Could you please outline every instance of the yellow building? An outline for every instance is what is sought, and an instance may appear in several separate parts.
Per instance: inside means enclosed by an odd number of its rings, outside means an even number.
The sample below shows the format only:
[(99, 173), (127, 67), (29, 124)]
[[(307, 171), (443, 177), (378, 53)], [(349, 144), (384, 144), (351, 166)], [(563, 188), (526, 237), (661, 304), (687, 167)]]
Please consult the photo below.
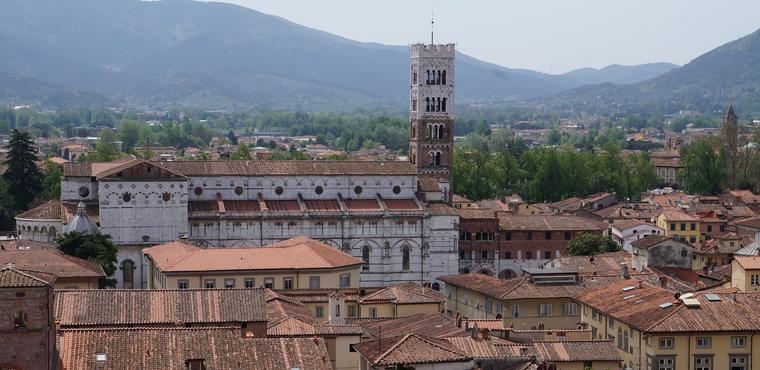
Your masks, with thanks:
[(668, 236), (675, 237), (689, 243), (693, 244), (700, 240), (701, 235), (700, 226), (700, 220), (697, 218), (674, 208), (664, 210), (656, 216), (656, 225), (664, 230), (665, 235)]
[(499, 279), (480, 274), (449, 275), (437, 278), (446, 283), (445, 291), (446, 303), (445, 308), (447, 316), (452, 317), (457, 315), (466, 319), (502, 319), (505, 327), (511, 327), (519, 330), (543, 328), (554, 329), (575, 329), (581, 317), (575, 302), (571, 298), (584, 291), (601, 287), (608, 283), (620, 280), (618, 276), (579, 277), (577, 273), (548, 268), (528, 270), (526, 276), (507, 280)]
[(735, 256), (732, 262), (731, 277), (731, 287), (737, 288), (743, 292), (756, 292), (760, 291), (760, 257), (756, 256)]
[(688, 293), (675, 298), (673, 292), (645, 283), (630, 280), (615, 283), (603, 288), (579, 295), (576, 300), (580, 306), (582, 322), (589, 326), (596, 338), (612, 340), (623, 359), (624, 369), (650, 369), (654, 370), (697, 369), (760, 369), (760, 362), (750, 360), (760, 353), (760, 341), (751, 339), (760, 331), (760, 303), (750, 294), (700, 292), (695, 294)]
[(434, 314), (442, 311), (445, 300), (441, 297), (439, 293), (428, 288), (426, 292), (419, 292), (396, 285), (384, 288), (375, 292), (368, 294), (357, 299), (360, 311), (360, 317), (365, 318), (392, 317), (401, 317), (410, 316), (418, 314)]
[(237, 248), (202, 248), (180, 241), (172, 242), (144, 249), (143, 252), (147, 260), (148, 287), (153, 289), (162, 288), (180, 289), (199, 288), (244, 288), (261, 287), (273, 289), (332, 288), (343, 288), (358, 287), (360, 270), (362, 261), (325, 244), (306, 237), (297, 237), (263, 247)]

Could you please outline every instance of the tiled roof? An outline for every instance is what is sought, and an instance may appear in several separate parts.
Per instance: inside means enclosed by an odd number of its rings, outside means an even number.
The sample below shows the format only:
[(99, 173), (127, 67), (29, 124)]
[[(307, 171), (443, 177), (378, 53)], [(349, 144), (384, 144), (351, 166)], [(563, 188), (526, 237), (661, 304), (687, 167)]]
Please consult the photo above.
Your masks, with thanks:
[(349, 211), (359, 211), (378, 210), (382, 209), (379, 203), (374, 199), (345, 199), (344, 202)]
[(61, 220), (63, 214), (62, 205), (60, 201), (56, 200), (51, 200), (41, 204), (31, 209), (17, 215), (16, 219), (45, 220)]
[(491, 209), (467, 208), (463, 208), (461, 209), (457, 209), (459, 216), (464, 219), (491, 219), (496, 220), (497, 216), (495, 211)]
[(756, 256), (735, 256), (734, 259), (743, 269), (748, 270), (755, 270), (760, 269), (760, 257)]
[[(152, 328), (96, 329), (69, 329), (61, 331), (59, 352), (63, 369), (129, 369), (137, 367), (144, 369), (185, 369), (187, 359), (203, 359), (205, 367), (209, 369), (288, 369), (331, 370), (332, 366), (324, 339), (318, 338), (245, 338), (241, 336), (240, 328), (215, 327), (213, 328)], [(95, 359), (96, 354), (103, 354), (104, 361), (100, 362)]]
[(171, 290), (108, 290), (56, 290), (55, 318), (64, 326), (127, 325), (168, 324), (173, 325), (177, 323), (227, 323), (258, 322), (267, 321), (264, 290), (260, 289), (193, 289)]
[(414, 199), (383, 199), (383, 202), (389, 210), (420, 210), (420, 207)]
[(478, 292), (494, 297), (501, 297), (505, 295), (522, 283), (523, 278), (504, 280), (482, 274), (474, 273), (468, 274), (438, 276), (437, 279), (446, 283)]
[(651, 266), (647, 268), (660, 279), (663, 278), (667, 279), (665, 287), (669, 290), (684, 293), (691, 292), (709, 287), (708, 284), (715, 285), (723, 282), (719, 280), (711, 281), (711, 277), (700, 278), (699, 274), (689, 268), (669, 267), (653, 267)]
[(239, 161), (226, 161), (183, 161), (161, 162), (164, 166), (174, 171), (190, 176), (224, 176), (247, 175), (315, 175), (319, 176), (342, 175), (417, 175), (417, 170), (414, 164), (406, 161), (312, 161), (308, 160), (296, 161), (261, 160)]
[(648, 226), (652, 227), (657, 228), (657, 226), (653, 224), (636, 219), (625, 219), (623, 220), (617, 221), (612, 224), (612, 227), (622, 231), (632, 228), (643, 226)]
[(20, 269), (41, 272), (55, 275), (60, 278), (82, 277), (83, 278), (105, 278), (106, 276), (101, 266), (97, 263), (85, 260), (64, 254), (56, 249), (48, 248), (42, 249), (18, 250), (6, 250), (0, 251), (0, 266), (9, 263), (13, 263), (15, 267)]
[(402, 336), (392, 337), (385, 337), (381, 339), (355, 344), (354, 348), (374, 366), (382, 366), (405, 365), (433, 363), (466, 362), (472, 360), (464, 351), (455, 347), (446, 340), (412, 334), (407, 334)]
[(459, 349), (464, 353), (469, 356), (476, 359), (482, 359), (489, 358), (500, 359), (504, 357), (502, 346), (518, 344), (517, 343), (492, 336), (487, 339), (483, 339), (482, 337), (473, 338), (472, 336), (461, 336), (459, 337), (453, 337), (445, 338), (450, 344)]
[(693, 297), (699, 301), (699, 307), (688, 307), (682, 304), (677, 305), (673, 313), (655, 323), (648, 328), (648, 332), (705, 332), (728, 331), (744, 331), (755, 332), (760, 330), (760, 296), (755, 293), (720, 293), (714, 292), (720, 300), (715, 302), (707, 299), (706, 295), (711, 293), (699, 292)]
[(660, 212), (664, 216), (667, 221), (688, 221), (692, 222), (695, 221), (699, 221), (699, 219), (684, 212), (677, 209), (671, 208), (667, 208)]
[(621, 268), (621, 264), (626, 263), (630, 268), (632, 260), (631, 253), (624, 251), (613, 252), (598, 254), (594, 256), (564, 256), (558, 257), (544, 264), (544, 266), (550, 266), (561, 267), (577, 271), (581, 275), (591, 275), (618, 274)]
[(648, 248), (661, 243), (668, 240), (670, 240), (673, 238), (671, 236), (661, 235), (657, 235), (653, 234), (640, 239), (639, 239), (631, 243), (632, 247), (637, 248)]
[(504, 319), (469, 319), (465, 320), (470, 326), (477, 325), (478, 329), (501, 330), (506, 330), (507, 328), (504, 324)]
[(265, 202), (267, 209), (271, 212), (301, 212), (301, 209), (298, 200), (266, 200)]
[(609, 197), (613, 195), (611, 194), (606, 192), (603, 192), (599, 193), (593, 194), (583, 199), (584, 203), (591, 203), (599, 201)]
[(398, 285), (405, 289), (409, 290), (438, 299), (445, 301), (445, 296), (439, 291), (434, 290), (428, 287), (422, 286), (416, 283), (412, 282), (407, 282)]
[(549, 362), (571, 362), (594, 361), (622, 361), (622, 357), (612, 341), (604, 340), (591, 340), (587, 341), (536, 341), (532, 343), (535, 353), (543, 360)]
[(325, 269), (346, 267), (360, 265), (363, 261), (318, 241), (305, 237), (297, 237), (262, 247), (234, 248), (201, 248), (182, 242), (176, 241), (144, 249), (143, 252), (151, 258), (163, 272), (254, 270), (313, 269)]
[[(345, 301), (350, 302), (354, 302), (359, 298), (360, 288), (351, 288), (332, 289), (327, 288), (323, 289), (289, 289), (277, 290), (277, 293), (294, 299), (303, 303), (327, 303), (331, 294), (338, 292), (344, 296)], [(379, 288), (361, 288), (367, 295), (381, 289)]]
[(736, 221), (736, 225), (740, 226), (744, 226), (750, 228), (760, 229), (760, 216), (756, 217), (754, 217), (745, 219), (740, 221)]
[(295, 317), (288, 317), (276, 323), (269, 325), (267, 329), (267, 336), (272, 337), (314, 336), (344, 336), (349, 335), (360, 336), (363, 332), (360, 326), (356, 324), (348, 324), (340, 325), (313, 323), (314, 322), (305, 321)]
[(748, 218), (758, 216), (753, 210), (746, 206), (741, 206), (735, 205), (730, 208), (726, 210), (728, 214), (735, 218)]
[(428, 202), (427, 205), (427, 209), (431, 216), (458, 216), (456, 209), (449, 204), (442, 202)]
[(10, 240), (4, 240), (0, 241), (0, 251), (9, 250), (29, 250), (50, 249), (57, 250), (58, 246), (53, 243), (47, 243), (21, 239), (14, 239)]
[[(494, 211), (507, 212), (511, 211), (508, 204), (505, 203), (498, 199), (485, 199), (487, 200), (482, 200), (478, 202), (478, 206), (482, 209), (489, 209)], [(513, 202), (516, 203), (518, 202)]]
[(501, 229), (507, 231), (534, 230), (578, 231), (602, 231), (606, 229), (607, 225), (603, 223), (576, 216), (552, 215), (541, 215), (519, 216), (505, 215), (499, 217)]
[(403, 335), (409, 333), (414, 333), (425, 336), (441, 338), (455, 336), (464, 336), (469, 335), (461, 328), (456, 326), (456, 322), (452, 319), (447, 317), (442, 314), (417, 314), (411, 316), (368, 322), (362, 324), (363, 329), (366, 336), (377, 340), (378, 336), (387, 337)]
[(743, 202), (747, 204), (755, 204), (760, 203), (760, 196), (753, 193), (749, 190), (729, 190), (728, 193), (733, 196), (739, 198)]
[(581, 207), (582, 199), (576, 197), (573, 197), (549, 204), (550, 208), (562, 210), (576, 210)]
[(314, 212), (337, 212), (341, 211), (340, 205), (336, 199), (328, 199), (326, 200), (305, 200), (304, 204), (309, 211)]
[(433, 297), (433, 296), (423, 294), (398, 286), (389, 286), (373, 293), (364, 296), (359, 298), (358, 302), (362, 304), (379, 303), (406, 304), (439, 304), (445, 301), (442, 299)]
[(19, 270), (9, 265), (0, 267), (0, 287), (5, 288), (28, 287), (43, 287), (52, 286), (52, 284), (55, 279), (54, 275)]
[(316, 321), (311, 311), (301, 302), (268, 289), (266, 289), (266, 305), (268, 326), (273, 325), (286, 318), (292, 317), (300, 319), (302, 321), (316, 323)]
[(679, 168), (684, 167), (680, 164), (680, 160), (677, 158), (650, 158), (653, 163), (655, 167), (664, 167)]
[(433, 177), (427, 176), (421, 176), (418, 183), (421, 191), (426, 192), (439, 192), (441, 191), (439, 183), (437, 179)]
[(455, 194), (453, 194), (452, 197), (452, 202), (455, 203), (470, 203), (473, 202), (469, 199), (465, 197)]

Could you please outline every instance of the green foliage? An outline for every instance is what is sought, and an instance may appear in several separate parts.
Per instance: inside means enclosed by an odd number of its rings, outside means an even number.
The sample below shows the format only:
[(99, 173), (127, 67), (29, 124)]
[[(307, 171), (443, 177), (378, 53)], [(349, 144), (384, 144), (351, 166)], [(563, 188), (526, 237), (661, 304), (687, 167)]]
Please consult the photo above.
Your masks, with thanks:
[(8, 190), (13, 198), (13, 206), (15, 210), (25, 210), (29, 204), (42, 189), (42, 178), (43, 176), (36, 163), (37, 159), (36, 154), (37, 150), (34, 146), (29, 133), (19, 131), (14, 129), (11, 134), (9, 142), (5, 148), (9, 150), (6, 161), (4, 163), (8, 168), (2, 176), (8, 186)]
[(46, 173), (42, 185), (42, 196), (44, 200), (60, 199), (61, 193), (61, 180), (62, 172), (60, 166), (49, 161), (46, 161)]
[(73, 232), (59, 237), (56, 241), (61, 251), (69, 255), (99, 263), (108, 277), (101, 282), (101, 287), (111, 287), (115, 286), (115, 280), (113, 276), (117, 268), (117, 248), (112, 241), (110, 236), (102, 234), (86, 235), (81, 233)]
[(105, 129), (101, 131), (98, 141), (95, 146), (95, 150), (94, 155), (90, 158), (94, 162), (109, 162), (118, 159), (121, 155), (121, 153), (116, 135), (111, 129)]
[(710, 138), (706, 138), (681, 149), (681, 163), (683, 167), (678, 175), (685, 181), (686, 190), (692, 193), (703, 194), (719, 194), (726, 180), (725, 162), (722, 154), (718, 152), (718, 146), (716, 140)]
[(232, 152), (231, 159), (234, 160), (251, 160), (252, 158), (250, 154), (250, 148), (245, 144), (240, 144), (237, 150), (233, 153)]
[(581, 233), (570, 241), (566, 249), (566, 254), (573, 256), (590, 256), (602, 253), (618, 251), (621, 249), (612, 239), (611, 237), (598, 234), (586, 233)]

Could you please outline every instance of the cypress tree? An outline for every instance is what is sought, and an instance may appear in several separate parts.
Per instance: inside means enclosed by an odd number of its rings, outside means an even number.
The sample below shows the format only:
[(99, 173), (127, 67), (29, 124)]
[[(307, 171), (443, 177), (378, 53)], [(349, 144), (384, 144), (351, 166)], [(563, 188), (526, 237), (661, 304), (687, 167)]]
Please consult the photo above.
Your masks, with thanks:
[(34, 147), (30, 134), (26, 132), (21, 132), (14, 128), (11, 134), (9, 144), (4, 147), (9, 150), (6, 161), (4, 163), (7, 167), (6, 171), (2, 176), (8, 185), (8, 189), (13, 198), (13, 205), (16, 210), (25, 210), (29, 204), (42, 189), (42, 174), (36, 163), (37, 159), (36, 154), (37, 149)]

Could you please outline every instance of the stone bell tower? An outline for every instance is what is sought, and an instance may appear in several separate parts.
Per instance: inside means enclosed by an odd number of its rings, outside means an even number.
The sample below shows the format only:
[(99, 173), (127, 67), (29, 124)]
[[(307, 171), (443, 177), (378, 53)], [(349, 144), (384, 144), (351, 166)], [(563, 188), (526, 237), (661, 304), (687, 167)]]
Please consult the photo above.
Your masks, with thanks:
[(410, 107), (409, 153), (409, 160), (416, 165), (420, 178), (431, 177), (438, 181), (446, 199), (450, 200), (452, 176), (453, 152), (454, 75), (455, 44), (434, 44), (411, 44)]

